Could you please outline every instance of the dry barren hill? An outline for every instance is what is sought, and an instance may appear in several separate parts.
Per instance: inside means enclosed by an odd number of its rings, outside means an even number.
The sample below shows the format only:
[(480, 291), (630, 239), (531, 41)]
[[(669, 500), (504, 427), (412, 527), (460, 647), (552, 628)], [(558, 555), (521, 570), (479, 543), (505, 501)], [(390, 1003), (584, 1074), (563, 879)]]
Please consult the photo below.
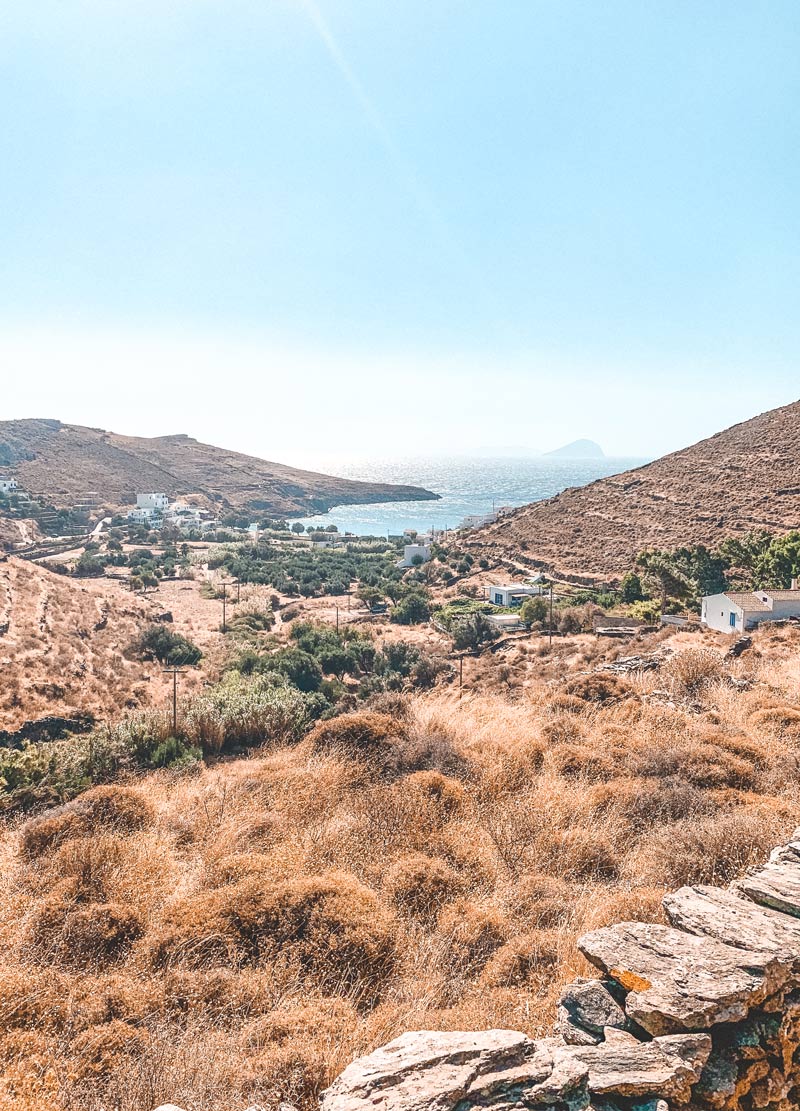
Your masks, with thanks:
[(467, 546), (510, 556), (524, 549), (528, 556), (552, 566), (558, 572), (611, 577), (628, 569), (634, 556), (645, 547), (672, 547), (702, 543), (713, 545), (725, 538), (759, 528), (780, 532), (800, 526), (800, 401), (768, 412), (643, 467), (597, 481), (585, 487), (569, 489), (551, 499), (526, 506), (474, 536)]
[(337, 504), (433, 499), (437, 496), (419, 487), (353, 481), (302, 470), (198, 442), (185, 434), (153, 438), (123, 436), (108, 431), (42, 419), (0, 422), (0, 468), (16, 477), (25, 489), (44, 496), (54, 505), (68, 508), (91, 493), (102, 503), (114, 506), (132, 503), (136, 491), (155, 490), (174, 495), (200, 494), (218, 507), (255, 510), (268, 514), (291, 516), (326, 510)]
[(76, 580), (50, 572), (37, 564), (10, 558), (0, 563), (0, 730), (15, 731), (29, 721), (51, 716), (70, 717), (89, 711), (99, 719), (116, 718), (126, 709), (166, 701), (166, 681), (159, 666), (134, 658), (129, 649), (164, 603), (162, 597), (139, 598), (104, 580)]

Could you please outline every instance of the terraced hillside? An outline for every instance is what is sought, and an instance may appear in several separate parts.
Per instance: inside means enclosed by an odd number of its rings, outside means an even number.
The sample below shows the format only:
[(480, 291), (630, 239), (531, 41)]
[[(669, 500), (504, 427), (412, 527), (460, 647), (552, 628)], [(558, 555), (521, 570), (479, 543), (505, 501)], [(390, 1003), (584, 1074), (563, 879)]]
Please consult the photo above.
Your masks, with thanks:
[(118, 506), (133, 502), (136, 491), (157, 490), (172, 495), (202, 494), (211, 507), (248, 510), (278, 516), (299, 516), (327, 510), (335, 505), (434, 499), (438, 496), (419, 487), (354, 481), (306, 471), (198, 442), (185, 434), (152, 438), (123, 436), (103, 430), (62, 423), (56, 420), (33, 419), (0, 422), (0, 470), (16, 477), (23, 488), (43, 496), (54, 506), (68, 508), (91, 493), (103, 505)]
[(631, 471), (601, 479), (585, 487), (569, 489), (551, 499), (526, 506), (472, 536), (466, 546), (497, 555), (525, 555), (560, 572), (598, 576), (615, 576), (627, 570), (636, 554), (645, 547), (669, 548), (697, 543), (714, 545), (723, 539), (760, 528), (778, 532), (800, 527), (800, 401), (765, 413), (692, 446)]

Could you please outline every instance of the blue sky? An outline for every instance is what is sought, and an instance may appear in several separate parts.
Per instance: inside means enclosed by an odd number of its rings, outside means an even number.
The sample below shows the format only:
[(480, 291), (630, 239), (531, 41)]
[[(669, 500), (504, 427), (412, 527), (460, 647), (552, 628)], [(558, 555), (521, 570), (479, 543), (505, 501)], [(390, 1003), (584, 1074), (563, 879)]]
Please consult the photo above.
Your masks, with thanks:
[(545, 449), (577, 436), (595, 437), (613, 454), (651, 455), (676, 448), (762, 410), (800, 398), (800, 9), (796, 3), (693, 0), (162, 0), (39, 0), (4, 4), (0, 13), (0, 416), (42, 415), (150, 435), (177, 431), (295, 463), (321, 456), (458, 452), (509, 444)]

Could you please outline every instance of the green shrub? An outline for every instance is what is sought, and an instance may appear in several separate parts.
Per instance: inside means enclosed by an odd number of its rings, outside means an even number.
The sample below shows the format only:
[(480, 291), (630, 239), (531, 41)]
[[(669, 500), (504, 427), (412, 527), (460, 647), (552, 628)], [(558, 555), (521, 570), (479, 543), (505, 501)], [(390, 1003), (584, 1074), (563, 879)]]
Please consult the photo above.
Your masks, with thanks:
[(136, 649), (143, 658), (157, 660), (163, 664), (174, 665), (194, 665), (202, 658), (202, 651), (185, 637), (162, 624), (155, 624), (148, 627), (141, 635), (136, 644)]

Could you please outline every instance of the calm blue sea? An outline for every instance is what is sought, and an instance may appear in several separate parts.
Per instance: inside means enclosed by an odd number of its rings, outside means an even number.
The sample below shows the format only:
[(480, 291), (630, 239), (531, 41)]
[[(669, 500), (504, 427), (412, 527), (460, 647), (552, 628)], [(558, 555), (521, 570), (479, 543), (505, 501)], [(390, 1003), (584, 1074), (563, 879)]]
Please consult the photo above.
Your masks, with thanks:
[(339, 506), (327, 514), (301, 519), (304, 525), (336, 525), (339, 530), (362, 535), (401, 534), (406, 528), (425, 532), (433, 526), (437, 528), (456, 527), (466, 515), (489, 513), (494, 506), (518, 506), (549, 497), (569, 487), (584, 485), (598, 478), (618, 473), (647, 462), (641, 459), (606, 458), (595, 460), (572, 460), (548, 458), (476, 458), (472, 457), (434, 458), (413, 458), (332, 464), (325, 468), (326, 472), (348, 478), (422, 486), (441, 495), (440, 501), (385, 503), (361, 506)]

